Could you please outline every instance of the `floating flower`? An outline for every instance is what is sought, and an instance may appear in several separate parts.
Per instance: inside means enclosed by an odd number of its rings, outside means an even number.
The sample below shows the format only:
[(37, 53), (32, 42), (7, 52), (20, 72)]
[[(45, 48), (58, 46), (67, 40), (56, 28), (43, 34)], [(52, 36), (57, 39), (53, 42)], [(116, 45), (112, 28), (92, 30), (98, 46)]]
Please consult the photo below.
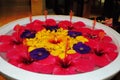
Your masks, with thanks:
[(56, 33), (57, 29), (58, 29), (60, 28), (56, 25), (57, 26), (47, 26), (46, 29), (52, 31), (54, 30)]
[[(94, 42), (87, 44), (90, 45), (93, 50), (93, 53), (94, 57), (93, 57), (95, 60), (95, 64), (100, 67), (102, 67), (108, 64), (116, 58), (118, 54), (117, 54), (115, 50), (118, 48), (113, 44), (108, 42), (100, 42), (102, 43), (98, 42)], [(94, 43), (94, 44), (93, 45), (93, 43)]]
[(49, 56), (49, 52), (44, 48), (38, 48), (30, 52), (31, 59), (32, 58), (36, 60), (41, 60), (47, 58)]
[(90, 48), (90, 47), (85, 44), (84, 44), (80, 42), (78, 43), (73, 45), (73, 49), (77, 52), (81, 54), (89, 53), (91, 49)]
[(72, 24), (70, 21), (64, 20), (66, 21), (60, 21), (58, 25), (60, 27), (64, 29), (69, 30), (73, 29)]
[(34, 38), (36, 33), (32, 31), (26, 30), (21, 34), (21, 38)]
[[(93, 30), (89, 29), (89, 31), (88, 29), (86, 33), (83, 33), (83, 36), (87, 37), (89, 40), (93, 40), (100, 41), (101, 38), (100, 38), (99, 34), (101, 33), (105, 33), (103, 30), (99, 29)], [(102, 41), (107, 42), (111, 42), (112, 38), (111, 40), (111, 37), (105, 35), (107, 34), (105, 34), (102, 40)], [(86, 29), (85, 28), (85, 30), (86, 30)]]
[(92, 58), (90, 57), (92, 56), (90, 56), (86, 58), (84, 55), (82, 58), (80, 54), (71, 54), (73, 55), (69, 55), (63, 60), (59, 59), (55, 61), (57, 61), (53, 70), (53, 74), (65, 75), (72, 74), (82, 73), (88, 71), (86, 72), (91, 71), (93, 70), (95, 65), (94, 66), (94, 62)]
[(83, 34), (80, 32), (72, 31), (68, 31), (68, 35), (71, 37), (76, 38), (74, 37), (79, 36)]
[(51, 26), (56, 26), (56, 21), (53, 19), (48, 19), (45, 21), (45, 25), (46, 27)]
[(34, 72), (39, 72), (39, 68), (40, 66), (38, 62), (33, 60), (33, 58), (32, 60), (28, 54), (30, 53), (27, 52), (27, 48), (22, 48), (21, 46), (21, 48), (14, 50), (12, 50), (8, 51), (7, 56), (8, 62), (20, 68)]
[(77, 36), (76, 38), (77, 42), (81, 42), (84, 43), (90, 41), (88, 39), (83, 36)]
[(0, 44), (1, 42), (0, 47), (0, 51), (4, 52), (14, 49), (24, 46), (23, 45), (22, 42), (23, 44), (22, 40), (23, 39), (21, 39), (16, 35), (12, 36), (14, 35), (9, 36), (11, 35), (1, 35), (0, 38)]
[(26, 28), (22, 25), (17, 24), (17, 26), (16, 24), (13, 30), (15, 31), (15, 33), (20, 35), (25, 29)]
[(44, 30), (44, 25), (43, 27), (44, 24), (45, 23), (39, 20), (36, 20), (30, 23), (25, 26), (25, 30), (28, 30), (37, 32), (42, 30), (43, 28)]
[(74, 30), (77, 31), (83, 27), (87, 26), (81, 21), (79, 21), (72, 24)]

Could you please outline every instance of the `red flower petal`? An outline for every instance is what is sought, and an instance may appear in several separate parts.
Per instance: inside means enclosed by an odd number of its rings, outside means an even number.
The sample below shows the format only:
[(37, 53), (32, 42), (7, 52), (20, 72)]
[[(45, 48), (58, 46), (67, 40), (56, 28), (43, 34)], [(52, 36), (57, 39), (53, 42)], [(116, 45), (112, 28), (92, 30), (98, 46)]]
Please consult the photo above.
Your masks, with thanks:
[(100, 45), (101, 48), (108, 52), (109, 52), (117, 50), (117, 46), (115, 44), (107, 42), (102, 42)]
[(102, 41), (107, 42), (111, 42), (112, 41), (111, 37), (107, 36), (104, 36), (103, 40), (102, 38)]
[(22, 63), (17, 66), (19, 67), (26, 70), (34, 72), (39, 72), (40, 66), (41, 65), (37, 62), (34, 62), (28, 65), (24, 64), (22, 64)]
[(44, 23), (43, 22), (39, 20), (37, 20), (33, 21), (33, 22), (26, 25), (25, 27), (27, 30), (38, 31), (42, 30), (44, 27), (43, 28)]
[(0, 42), (9, 42), (10, 41), (12, 37), (9, 35), (1, 35), (0, 38)]
[(95, 29), (97, 30), (93, 30), (93, 33), (99, 35), (100, 32), (104, 32), (105, 34), (104, 30), (100, 29)]
[(106, 55), (100, 56), (98, 56), (94, 55), (95, 66), (96, 65), (99, 67), (103, 67), (110, 63), (110, 61), (109, 57), (105, 56)]
[(64, 21), (60, 21), (58, 25), (60, 27), (64, 29), (68, 29), (68, 27), (71, 27), (72, 23), (70, 21), (66, 20)]
[(94, 63), (93, 55), (91, 54), (85, 54), (87, 55), (83, 55), (78, 59), (74, 62), (75, 67), (76, 65), (76, 70), (79, 72), (86, 72), (93, 71), (95, 66)]
[(113, 61), (115, 58), (116, 60), (116, 58), (118, 54), (117, 52), (111, 52), (107, 54), (111, 61)]
[(91, 49), (94, 49), (98, 47), (98, 41), (94, 40), (91, 40), (90, 38), (89, 42), (86, 42), (87, 45), (91, 47)]
[(52, 64), (54, 64), (56, 61), (56, 57), (54, 57), (50, 55), (45, 59), (41, 60), (39, 60), (39, 64), (47, 65)]
[(67, 75), (70, 74), (68, 75), (72, 74), (76, 74), (78, 72), (75, 71), (75, 67), (63, 68), (62, 68), (59, 66), (58, 66), (54, 68), (53, 73), (53, 74), (58, 75)]
[(14, 46), (10, 45), (8, 44), (10, 43), (2, 43), (4, 44), (0, 44), (0, 52), (6, 52), (14, 48), (12, 47)]
[(55, 65), (54, 64), (50, 64), (46, 65), (48, 64), (44, 65), (41, 64), (39, 68), (39, 71), (40, 73), (51, 74), (53, 73), (54, 67)]
[(25, 46), (20, 46), (22, 47), (17, 47), (19, 48), (9, 50), (6, 55), (8, 59), (14, 59), (14, 57), (20, 57), (18, 58), (24, 57), (29, 58), (29, 56), (27, 52), (27, 47)]
[(85, 27), (86, 26), (82, 21), (78, 21), (78, 22), (73, 23), (73, 27), (76, 29), (80, 29), (81, 27)]
[(56, 26), (56, 21), (53, 19), (47, 19), (45, 22), (46, 25), (49, 26)]
[(16, 25), (15, 25), (13, 30), (17, 31), (21, 29), (21, 27), (24, 27), (18, 24)]
[(50, 55), (49, 57), (48, 55), (48, 58), (41, 60), (38, 61), (40, 65), (39, 72), (49, 74), (47, 73), (51, 74), (52, 73), (56, 62), (56, 58)]
[(84, 36), (89, 35), (87, 34), (91, 32), (91, 30), (92, 29), (83, 27), (79, 29), (76, 31), (82, 32), (83, 37)]

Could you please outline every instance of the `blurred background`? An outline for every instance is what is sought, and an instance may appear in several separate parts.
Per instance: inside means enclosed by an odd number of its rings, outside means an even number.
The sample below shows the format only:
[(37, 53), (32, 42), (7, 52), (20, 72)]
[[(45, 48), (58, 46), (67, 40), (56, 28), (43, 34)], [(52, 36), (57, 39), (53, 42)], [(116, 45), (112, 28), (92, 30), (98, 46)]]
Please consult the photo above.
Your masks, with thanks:
[(112, 18), (114, 28), (117, 30), (119, 25), (120, 19), (119, 17), (120, 13), (120, 0), (0, 0), (0, 26), (9, 22), (10, 21), (20, 18), (27, 17), (32, 13), (32, 15), (42, 15), (45, 9), (48, 10), (48, 14), (65, 15), (69, 15), (70, 10), (72, 10), (74, 12), (74, 16), (78, 16), (92, 19), (95, 16), (97, 16), (97, 20), (100, 22), (105, 21), (106, 17), (108, 19)]
[[(49, 15), (69, 15), (70, 10), (72, 10), (74, 12), (74, 16), (84, 17), (90, 19), (94, 19), (95, 15), (97, 17), (97, 21), (102, 23), (105, 24), (108, 20), (109, 24), (106, 24), (111, 27), (117, 31), (120, 32), (120, 0), (0, 0), (0, 27), (5, 24), (11, 21), (21, 18), (28, 17), (30, 14), (35, 15), (43, 15), (45, 9), (46, 10), (47, 10)], [(112, 80), (120, 80), (120, 78), (118, 77), (120, 73)]]
[(12, 20), (20, 18), (29, 16), (30, 13), (32, 13), (32, 15), (42, 15), (45, 9), (47, 9), (49, 13), (49, 14), (64, 15), (69, 15), (70, 10), (72, 10), (73, 11), (75, 16), (78, 16), (88, 18), (93, 18), (91, 17), (96, 16), (104, 20), (105, 16), (107, 18), (113, 18), (113, 22), (115, 22), (115, 26), (117, 25), (120, 20), (119, 21), (120, 9), (120, 0), (0, 0), (0, 25), (1, 25)]

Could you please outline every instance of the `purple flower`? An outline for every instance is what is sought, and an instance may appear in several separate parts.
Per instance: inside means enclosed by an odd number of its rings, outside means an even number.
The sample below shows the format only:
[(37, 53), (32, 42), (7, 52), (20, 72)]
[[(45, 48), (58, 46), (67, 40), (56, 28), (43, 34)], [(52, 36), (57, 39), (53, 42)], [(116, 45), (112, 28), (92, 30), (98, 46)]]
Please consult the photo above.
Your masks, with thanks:
[(26, 30), (21, 34), (21, 36), (19, 37), (24, 38), (34, 38), (35, 36), (35, 32), (34, 31)]
[(47, 30), (54, 31), (56, 32), (58, 28), (59, 29), (58, 25), (54, 26), (47, 26), (45, 27)]
[(68, 31), (68, 34), (69, 36), (74, 38), (81, 35), (83, 34), (80, 32), (72, 31)]
[(46, 58), (51, 54), (44, 48), (38, 48), (36, 49), (35, 49), (32, 51), (30, 53), (31, 58), (35, 59), (36, 60), (41, 60)]
[(78, 42), (78, 43), (73, 45), (73, 49), (77, 52), (81, 54), (84, 54), (90, 52), (91, 48), (85, 44), (81, 43), (82, 42)]

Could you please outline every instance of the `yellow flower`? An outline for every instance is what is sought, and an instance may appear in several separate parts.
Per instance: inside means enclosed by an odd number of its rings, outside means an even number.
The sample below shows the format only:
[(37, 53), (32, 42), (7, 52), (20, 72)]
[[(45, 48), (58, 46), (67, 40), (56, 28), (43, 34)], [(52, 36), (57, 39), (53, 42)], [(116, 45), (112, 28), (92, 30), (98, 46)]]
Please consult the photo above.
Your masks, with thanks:
[(75, 54), (77, 52), (75, 50), (71, 49), (67, 51), (67, 54)]
[(29, 47), (28, 50), (28, 52), (30, 52), (35, 49), (37, 48), (35, 47)]
[(74, 49), (73, 51), (73, 45), (79, 42), (86, 43), (84, 42), (88, 42), (88, 39), (84, 38), (86, 37), (80, 36), (75, 37), (77, 38), (73, 38), (69, 36), (68, 35), (68, 30), (63, 30), (61, 27), (59, 30), (58, 28), (56, 32), (54, 31), (52, 31), (44, 29), (39, 32), (37, 32), (34, 38), (31, 38), (27, 39), (24, 41), (25, 45), (29, 46), (28, 50), (29, 52), (37, 48), (44, 48), (49, 51), (51, 55), (56, 56), (57, 56), (62, 59), (63, 59), (69, 54), (74, 54), (76, 53)]
[(60, 53), (58, 56), (59, 58), (64, 59), (66, 55), (65, 53)]
[(88, 39), (83, 36), (78, 36), (77, 35), (76, 40), (83, 43), (88, 42)]

